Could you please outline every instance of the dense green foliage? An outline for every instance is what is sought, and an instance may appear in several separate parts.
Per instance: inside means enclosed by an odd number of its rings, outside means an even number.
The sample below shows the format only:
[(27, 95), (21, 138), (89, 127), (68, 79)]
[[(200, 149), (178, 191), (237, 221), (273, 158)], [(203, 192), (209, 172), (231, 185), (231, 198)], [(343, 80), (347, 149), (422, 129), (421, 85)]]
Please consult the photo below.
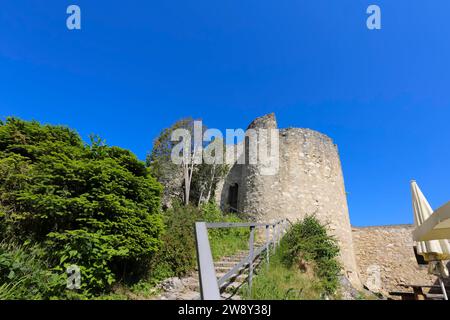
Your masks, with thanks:
[(172, 276), (179, 276), (183, 275), (190, 270), (193, 270), (196, 264), (196, 258), (194, 230), (195, 221), (202, 221), (202, 212), (199, 208), (192, 206), (184, 206), (176, 203), (173, 208), (167, 210), (164, 214), (164, 221), (166, 229), (162, 237), (163, 244), (160, 250), (152, 261), (151, 272), (151, 279), (160, 280)]
[(65, 127), (46, 125), (9, 118), (0, 126), (0, 241), (20, 244), (30, 242), (39, 246), (39, 258), (26, 263), (27, 257), (20, 258), (21, 250), (11, 251), (3, 250), (0, 254), (8, 275), (2, 284), (6, 288), (17, 266), (6, 262), (12, 259), (10, 254), (18, 254), (18, 261), (24, 261), (24, 269), (28, 268), (27, 263), (45, 263), (55, 275), (62, 275), (68, 265), (75, 264), (81, 268), (83, 293), (88, 294), (104, 290), (117, 280), (138, 276), (161, 244), (160, 236), (163, 230), (163, 221), (159, 210), (162, 187), (149, 173), (147, 168), (129, 151), (116, 147), (106, 146), (100, 139), (93, 137), (90, 145), (84, 144), (77, 133)]
[(289, 230), (282, 240), (282, 258), (284, 262), (288, 267), (295, 266), (301, 268), (309, 262), (313, 264), (314, 271), (316, 275), (322, 282), (325, 292), (331, 294), (335, 293), (339, 283), (339, 275), (341, 270), (341, 266), (337, 260), (339, 253), (339, 247), (335, 239), (327, 234), (326, 227), (319, 222), (314, 216), (308, 216), (303, 221), (295, 223)]
[[(152, 175), (150, 170), (161, 175), (164, 170), (156, 164), (149, 169), (129, 151), (116, 147), (109, 147), (96, 136), (91, 136), (91, 144), (85, 144), (76, 132), (63, 126), (52, 126), (10, 118), (4, 122), (0, 122), (0, 299), (71, 299), (124, 297), (123, 292), (154, 292), (154, 284), (167, 277), (184, 275), (195, 268), (197, 262), (195, 245), (194, 226), (196, 221), (223, 222), (242, 222), (237, 216), (225, 214), (214, 204), (208, 201), (214, 189), (214, 181), (222, 174), (223, 168), (215, 166), (204, 166), (194, 169), (199, 178), (193, 182), (193, 193), (196, 204), (203, 202), (201, 206), (177, 204), (175, 200), (172, 207), (160, 213), (162, 187)], [(239, 250), (248, 249), (249, 228), (233, 228), (208, 231), (214, 258), (232, 254)], [(66, 290), (66, 268), (71, 265), (78, 265), (81, 271), (81, 290)], [(116, 293), (114, 284), (126, 291)], [(154, 161), (162, 161), (163, 155)]]
[(31, 245), (27, 243), (21, 246), (15, 244), (2, 242), (0, 245), (0, 300), (5, 299), (48, 299), (57, 294), (65, 284), (65, 278), (61, 275), (51, 272), (50, 266), (46, 260), (44, 250), (37, 245)]
[[(216, 221), (237, 222), (243, 222), (234, 215), (224, 214), (214, 203), (207, 203), (200, 207), (180, 205), (176, 203), (172, 208), (167, 210), (164, 214), (164, 220), (166, 228), (165, 232), (162, 238), (163, 245), (152, 261), (150, 278), (154, 281), (161, 280), (168, 277), (175, 276), (182, 276), (194, 269), (197, 263), (196, 250), (196, 245), (194, 233), (195, 222), (199, 221), (218, 222)], [(246, 249), (248, 245), (248, 238), (249, 232), (247, 228), (232, 228), (226, 229), (208, 230), (213, 257), (218, 257), (231, 254), (241, 249)]]

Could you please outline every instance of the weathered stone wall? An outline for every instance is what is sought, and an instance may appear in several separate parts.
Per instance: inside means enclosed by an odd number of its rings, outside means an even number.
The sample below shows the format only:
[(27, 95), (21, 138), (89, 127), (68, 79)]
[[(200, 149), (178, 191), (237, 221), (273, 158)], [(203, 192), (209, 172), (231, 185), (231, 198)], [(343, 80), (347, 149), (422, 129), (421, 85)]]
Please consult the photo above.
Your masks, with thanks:
[(359, 286), (359, 281), (353, 247), (353, 243), (343, 176), (337, 147), (329, 137), (313, 130), (292, 128), (280, 130), (280, 153), (281, 157), (278, 188), (278, 192), (275, 201), (281, 204), (278, 212), (285, 215), (292, 220), (302, 219), (304, 216), (313, 214), (321, 221), (327, 224), (331, 232), (339, 241), (341, 252), (341, 259), (348, 278), (355, 285)]
[(437, 277), (428, 274), (426, 266), (419, 266), (416, 260), (413, 248), (412, 233), (414, 225), (393, 225), (391, 226), (380, 226), (356, 228), (352, 229), (355, 252), (362, 282), (370, 287), (373, 283), (374, 272), (378, 269), (380, 275), (381, 285), (380, 292), (386, 294), (391, 291), (409, 291), (400, 284), (413, 285), (430, 285), (437, 284)]
[[(353, 248), (353, 244), (342, 171), (337, 147), (328, 136), (309, 129), (290, 128), (279, 130), (279, 172), (274, 175), (261, 175), (261, 164), (234, 165), (225, 181), (223, 189), (219, 191), (222, 207), (226, 206), (228, 187), (231, 183), (239, 183), (239, 211), (255, 221), (265, 221), (286, 218), (295, 221), (313, 214), (322, 222), (328, 224), (330, 231), (338, 240), (341, 248), (341, 259), (347, 276), (354, 286), (360, 286)], [(273, 114), (256, 119), (249, 127), (253, 129), (268, 129), (277, 127), (275, 118)]]
[[(425, 267), (419, 267), (414, 254), (411, 234), (413, 225), (382, 226), (359, 228), (351, 228), (348, 211), (343, 175), (337, 147), (328, 136), (309, 129), (289, 128), (279, 130), (279, 171), (274, 175), (262, 175), (262, 164), (235, 164), (216, 190), (216, 199), (226, 211), (230, 185), (238, 184), (239, 188), (237, 210), (253, 221), (267, 221), (285, 218), (295, 221), (303, 218), (307, 215), (315, 215), (319, 220), (328, 225), (330, 232), (338, 239), (341, 249), (341, 261), (347, 276), (353, 285), (359, 289), (361, 281), (371, 289), (386, 294), (390, 291), (409, 291), (400, 284), (437, 285), (437, 277), (429, 275)], [(278, 128), (274, 115), (270, 114), (256, 119), (248, 127), (256, 130)], [(373, 282), (377, 272), (379, 272), (381, 283)], [(248, 146), (244, 156), (248, 157)], [(380, 289), (375, 288), (378, 284)]]
[[(216, 187), (216, 191), (215, 196), (216, 203), (220, 204), (222, 210), (226, 212), (230, 212), (231, 211), (228, 204), (229, 190), (230, 186), (237, 183), (239, 187), (242, 186), (242, 177), (243, 165), (236, 164), (231, 167), (228, 173), (223, 180), (218, 183)], [(242, 207), (242, 197), (238, 197), (238, 208)]]

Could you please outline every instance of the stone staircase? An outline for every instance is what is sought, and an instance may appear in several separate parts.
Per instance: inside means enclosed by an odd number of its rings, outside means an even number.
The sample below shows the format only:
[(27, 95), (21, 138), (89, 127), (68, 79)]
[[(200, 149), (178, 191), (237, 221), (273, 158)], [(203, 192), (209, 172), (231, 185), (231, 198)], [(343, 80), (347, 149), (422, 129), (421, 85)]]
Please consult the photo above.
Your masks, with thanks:
[[(196, 300), (200, 299), (200, 291), (199, 286), (198, 271), (197, 270), (182, 278), (168, 278), (159, 286), (164, 292), (153, 299), (159, 300)], [(241, 268), (225, 283), (220, 287), (221, 298), (225, 300), (240, 300), (241, 298), (237, 293), (240, 287), (247, 281), (248, 273), (248, 268)], [(218, 280), (234, 267), (239, 262), (248, 255), (248, 251), (240, 251), (235, 254), (227, 257), (222, 257), (219, 261), (214, 262), (216, 274)], [(254, 270), (258, 267), (262, 258), (260, 257), (253, 262)], [(255, 243), (256, 247), (262, 243)]]

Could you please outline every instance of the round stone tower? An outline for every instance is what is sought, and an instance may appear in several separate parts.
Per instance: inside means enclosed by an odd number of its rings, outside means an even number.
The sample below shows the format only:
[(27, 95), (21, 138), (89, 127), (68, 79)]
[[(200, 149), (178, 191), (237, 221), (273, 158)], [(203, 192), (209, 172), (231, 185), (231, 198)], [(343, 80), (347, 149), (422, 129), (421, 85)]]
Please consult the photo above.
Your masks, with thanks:
[(263, 174), (264, 167), (266, 164), (257, 159), (256, 163), (252, 163), (250, 159), (250, 155), (252, 151), (257, 154), (260, 147), (264, 144), (268, 145), (272, 142), (269, 136), (270, 129), (278, 129), (274, 114), (270, 114), (256, 119), (247, 127), (247, 135), (250, 130), (254, 130), (256, 141), (255, 145), (258, 149), (251, 150), (250, 143), (251, 137), (247, 137), (244, 145), (245, 151), (245, 165), (242, 166), (241, 173), (241, 183), (242, 187), (239, 193), (240, 204), (239, 212), (248, 216), (251, 220), (260, 221), (266, 221), (269, 219), (273, 219), (284, 216), (279, 212), (269, 212), (275, 203), (272, 197), (272, 190), (276, 190), (279, 183), (278, 167), (275, 174)]
[[(237, 211), (256, 221), (265, 221), (288, 217), (292, 222), (303, 218), (307, 215), (315, 215), (322, 223), (326, 224), (331, 234), (338, 240), (341, 254), (341, 262), (347, 277), (354, 286), (361, 287), (353, 247), (353, 243), (342, 170), (337, 147), (329, 137), (319, 132), (308, 129), (289, 128), (279, 130), (279, 166), (277, 172), (272, 175), (261, 175), (262, 163), (237, 165), (232, 168), (225, 182), (221, 204), (226, 198), (227, 186), (232, 185), (238, 186), (237, 199)], [(259, 143), (265, 142), (264, 137), (259, 137), (260, 129), (275, 129), (277, 125), (274, 114), (270, 114), (254, 120), (248, 128), (258, 132)]]

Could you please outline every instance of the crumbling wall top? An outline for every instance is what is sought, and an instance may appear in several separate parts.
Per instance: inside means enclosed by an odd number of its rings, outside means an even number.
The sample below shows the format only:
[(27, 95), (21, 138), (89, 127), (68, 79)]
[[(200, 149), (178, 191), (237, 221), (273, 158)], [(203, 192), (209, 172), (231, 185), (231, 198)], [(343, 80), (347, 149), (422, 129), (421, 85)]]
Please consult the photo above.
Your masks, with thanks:
[(278, 127), (274, 112), (260, 117), (259, 117), (252, 121), (248, 127), (248, 129), (275, 129)]

